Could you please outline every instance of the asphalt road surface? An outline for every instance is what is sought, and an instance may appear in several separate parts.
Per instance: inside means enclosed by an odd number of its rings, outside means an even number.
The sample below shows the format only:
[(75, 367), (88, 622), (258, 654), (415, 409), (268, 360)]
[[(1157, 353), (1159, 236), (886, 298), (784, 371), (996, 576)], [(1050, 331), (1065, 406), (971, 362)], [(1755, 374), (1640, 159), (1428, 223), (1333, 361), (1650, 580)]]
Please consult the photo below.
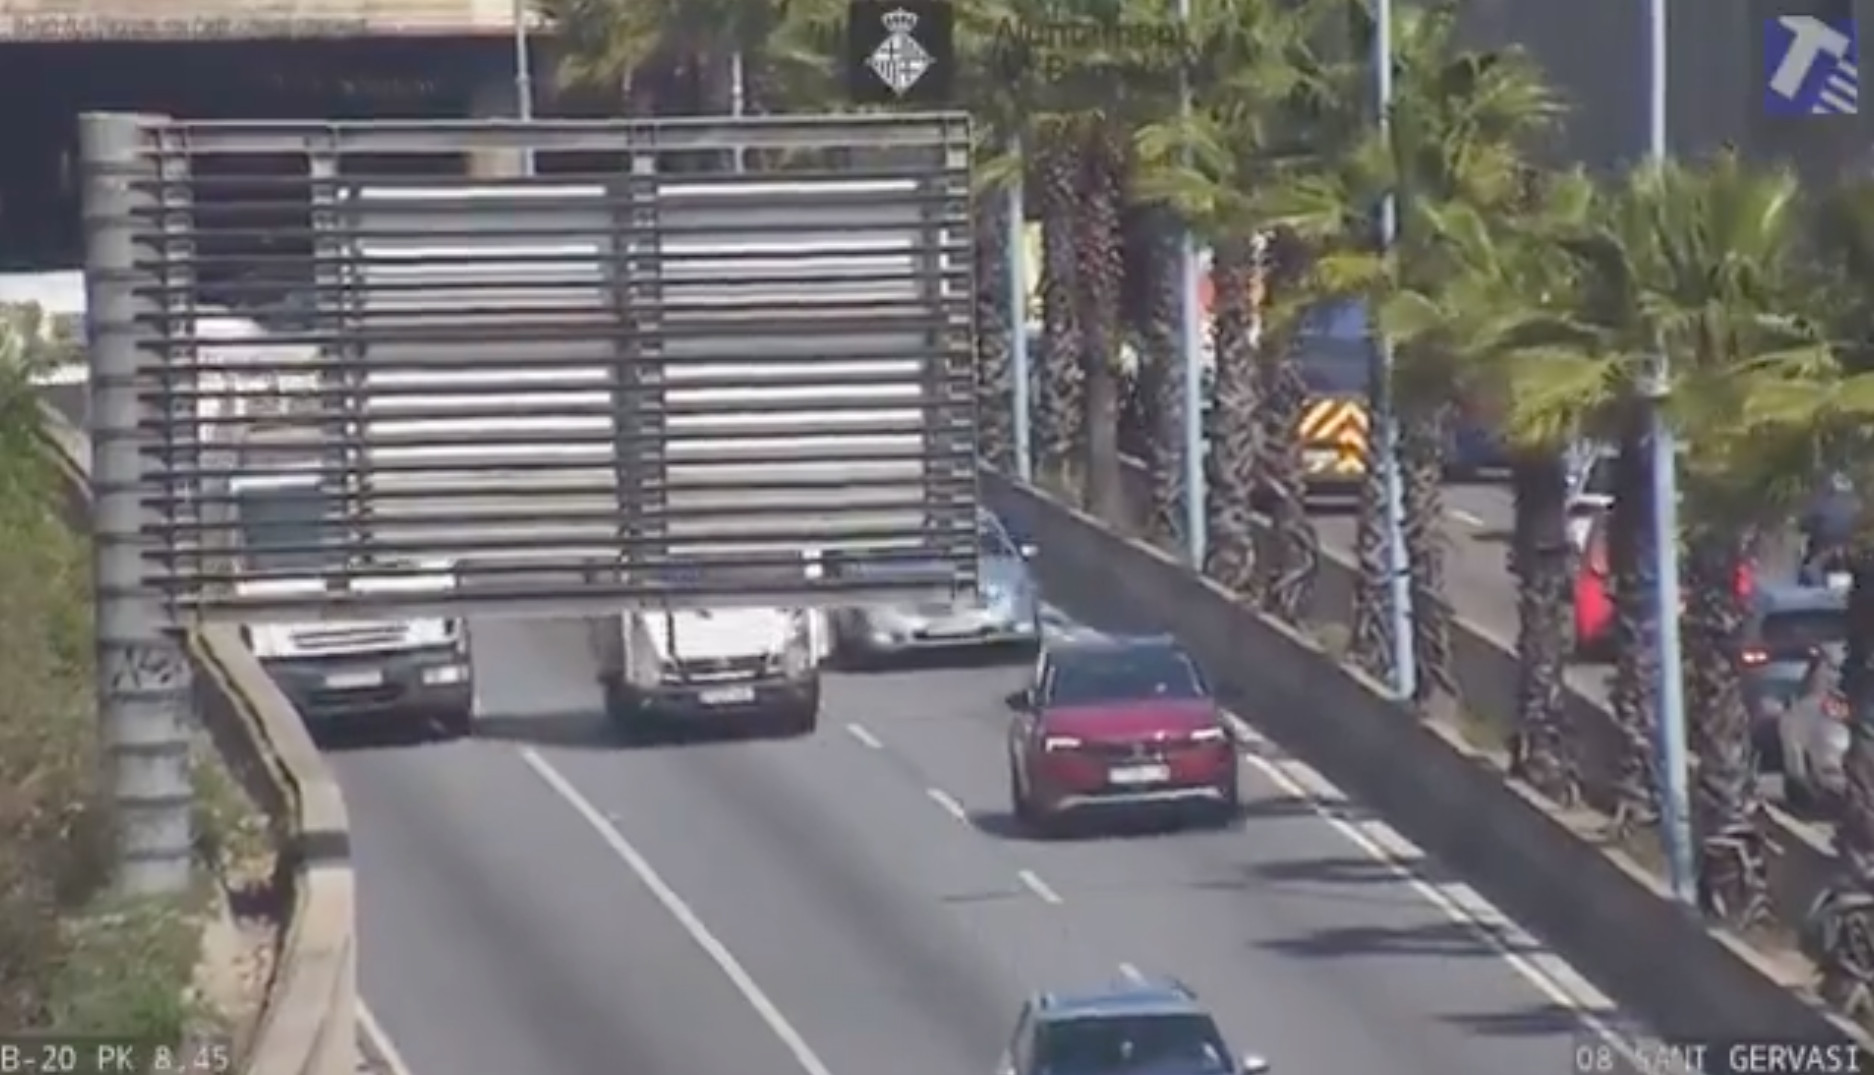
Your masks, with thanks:
[(1019, 667), (951, 664), (828, 678), (821, 731), (813, 738), (622, 749), (605, 733), (575, 624), (488, 621), (474, 625), (483, 728), (474, 741), (333, 751), (351, 812), (362, 902), (361, 990), (415, 1075), (780, 1072), (814, 1075), (946, 1075), (991, 1071), (1027, 991), (1116, 981), (1134, 972), (1178, 975), (1212, 1005), (1237, 1049), (1267, 1054), (1279, 1072), (1387, 1071), (1391, 1075), (1469, 1075), (1572, 1070), (1575, 1046), (1600, 1040), (1581, 1023), (1622, 1023), (1564, 964), (1512, 926), (1481, 930), (1466, 919), (1493, 914), (1464, 886), (1408, 876), (1384, 860), (1416, 852), (1347, 803), (1322, 813), (1303, 794), (1307, 781), (1266, 743), (1250, 747), (1243, 766), (1247, 815), (1232, 831), (1130, 834), (1059, 843), (1025, 840), (1007, 819), (1003, 697), (1021, 681)]
[[(1032, 989), (1095, 984), (1138, 972), (1175, 975), (1199, 990), (1239, 1049), (1268, 1055), (1280, 1072), (1385, 1071), (1392, 1075), (1472, 1075), (1576, 1069), (1577, 1054), (1633, 1029), (1563, 963), (1395, 834), (1264, 741), (1244, 757), (1245, 818), (1231, 831), (1144, 834), (1059, 843), (1024, 840), (1007, 818), (1001, 698), (1022, 679), (1018, 667), (929, 667), (828, 679), (821, 733), (807, 740), (620, 749), (605, 732), (577, 624), (490, 620), (473, 625), (482, 727), (477, 739), (445, 744), (358, 746), (332, 753), (350, 805), (361, 892), (361, 987), (386, 1041), (396, 1042), (395, 1075), (468, 1075), (797, 1071), (807, 1075), (951, 1075), (992, 1070), (1021, 998)], [(1508, 528), (1508, 496), (1498, 489), (1452, 489), (1454, 594), (1467, 617), (1514, 623), (1499, 545), (1472, 547), (1476, 531)], [(1325, 518), (1324, 538), (1350, 545), (1352, 519)]]

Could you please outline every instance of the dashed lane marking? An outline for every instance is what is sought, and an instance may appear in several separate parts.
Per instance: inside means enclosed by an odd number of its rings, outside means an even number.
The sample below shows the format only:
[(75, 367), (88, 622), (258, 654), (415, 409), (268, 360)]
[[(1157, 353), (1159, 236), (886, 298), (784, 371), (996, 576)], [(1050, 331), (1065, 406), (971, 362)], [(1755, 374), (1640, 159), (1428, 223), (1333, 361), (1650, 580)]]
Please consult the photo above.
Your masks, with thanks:
[(880, 750), (883, 746), (882, 742), (871, 732), (862, 725), (855, 723), (847, 723), (845, 727), (846, 732), (859, 743), (873, 750)]
[(805, 1075), (832, 1075), (823, 1061), (729, 949), (651, 865), (642, 853), (562, 774), (533, 748), (520, 748), (519, 755), (535, 774), (598, 835), (608, 849), (627, 867), (731, 983), (794, 1058)]
[(961, 802), (940, 788), (931, 787), (925, 789), (926, 796), (954, 819), (965, 824), (969, 823), (969, 815)]
[(1043, 902), (1052, 905), (1059, 905), (1065, 902), (1062, 896), (1033, 871), (1028, 869), (1020, 869), (1017, 874), (1018, 880)]

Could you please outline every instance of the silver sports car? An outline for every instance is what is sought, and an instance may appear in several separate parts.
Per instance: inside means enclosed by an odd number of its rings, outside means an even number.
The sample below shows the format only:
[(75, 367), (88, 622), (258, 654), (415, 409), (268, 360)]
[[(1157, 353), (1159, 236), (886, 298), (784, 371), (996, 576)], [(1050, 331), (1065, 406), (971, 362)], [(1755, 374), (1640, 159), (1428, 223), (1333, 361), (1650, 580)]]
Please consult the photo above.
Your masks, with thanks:
[(858, 661), (929, 649), (999, 646), (1030, 653), (1041, 641), (1041, 600), (1027, 562), (1036, 554), (1034, 547), (1016, 544), (995, 514), (985, 511), (978, 516), (980, 598), (951, 603), (902, 607), (880, 606), (843, 610), (832, 616), (837, 649), (844, 659)]

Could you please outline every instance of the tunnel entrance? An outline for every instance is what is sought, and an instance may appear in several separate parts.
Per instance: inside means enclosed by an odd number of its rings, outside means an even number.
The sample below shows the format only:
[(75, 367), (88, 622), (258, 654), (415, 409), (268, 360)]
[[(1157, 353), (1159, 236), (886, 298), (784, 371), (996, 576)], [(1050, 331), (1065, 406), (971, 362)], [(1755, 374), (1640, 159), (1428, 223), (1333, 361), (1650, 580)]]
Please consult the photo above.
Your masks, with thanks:
[[(467, 117), (477, 88), (506, 79), (513, 46), (503, 38), (433, 39), (383, 39), (173, 43), (158, 42), (0, 43), (0, 99), (9, 102), (0, 119), (0, 143), (8, 147), (0, 166), (0, 273), (76, 267), (82, 258), (76, 143), (76, 118), (85, 111), (114, 110), (160, 113), (188, 119), (357, 119)], [(303, 160), (245, 162), (245, 168), (304, 175)]]

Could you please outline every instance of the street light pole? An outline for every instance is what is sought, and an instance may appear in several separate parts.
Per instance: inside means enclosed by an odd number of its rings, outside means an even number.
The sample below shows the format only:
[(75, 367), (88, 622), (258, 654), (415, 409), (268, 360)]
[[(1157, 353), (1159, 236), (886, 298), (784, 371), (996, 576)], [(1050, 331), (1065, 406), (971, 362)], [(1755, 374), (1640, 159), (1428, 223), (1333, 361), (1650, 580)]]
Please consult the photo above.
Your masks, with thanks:
[[(1673, 898), (1688, 907), (1696, 906), (1696, 879), (1690, 811), (1689, 772), (1679, 617), (1680, 604), (1678, 503), (1675, 438), (1665, 407), (1670, 388), (1669, 358), (1661, 349), (1641, 388), (1648, 408), (1651, 448), (1658, 663), (1657, 751), (1660, 780), (1662, 838), (1667, 852)], [(1646, 11), (1648, 58), (1648, 157), (1654, 166), (1663, 165), (1667, 156), (1667, 0), (1648, 0)]]
[[(1180, 341), (1183, 375), (1183, 446), (1185, 527), (1188, 555), (1194, 571), (1203, 572), (1207, 549), (1206, 476), (1203, 419), (1204, 404), (1198, 251), (1195, 234), (1187, 227), (1184, 231), (1180, 255), (1181, 288)], [(1187, 120), (1193, 107), (1188, 69), (1180, 68), (1181, 109)], [(1187, 35), (1191, 16), (1190, 0), (1177, 0), (1177, 16)]]
[(1026, 229), (1024, 200), (1022, 143), (1018, 134), (1010, 140), (1011, 158), (1019, 164), (1008, 188), (1005, 217), (1010, 337), (1011, 384), (1015, 462), (1017, 475), (1024, 484), (1033, 484), (1031, 393), (1032, 377), (1028, 344), (1027, 311)]
[[(513, 0), (512, 14), (514, 53), (514, 80), (517, 119), (523, 123), (531, 123), (533, 119), (533, 86), (527, 0)], [(534, 174), (534, 151), (532, 146), (525, 146), (521, 152), (522, 175), (529, 176)]]
[[(1393, 359), (1390, 343), (1376, 328), (1376, 362), (1373, 383), (1378, 441), (1377, 461), (1382, 468), (1384, 529), (1393, 655), (1393, 688), (1399, 699), (1410, 702), (1417, 694), (1417, 680), (1410, 569), (1404, 538), (1404, 496), (1400, 454), (1399, 424), (1392, 383)], [(1388, 137), (1393, 97), (1392, 0), (1374, 0), (1374, 56), (1377, 121), (1383, 144)], [(1395, 194), (1389, 190), (1380, 207), (1380, 241), (1382, 252), (1390, 251), (1396, 239), (1398, 209)]]

